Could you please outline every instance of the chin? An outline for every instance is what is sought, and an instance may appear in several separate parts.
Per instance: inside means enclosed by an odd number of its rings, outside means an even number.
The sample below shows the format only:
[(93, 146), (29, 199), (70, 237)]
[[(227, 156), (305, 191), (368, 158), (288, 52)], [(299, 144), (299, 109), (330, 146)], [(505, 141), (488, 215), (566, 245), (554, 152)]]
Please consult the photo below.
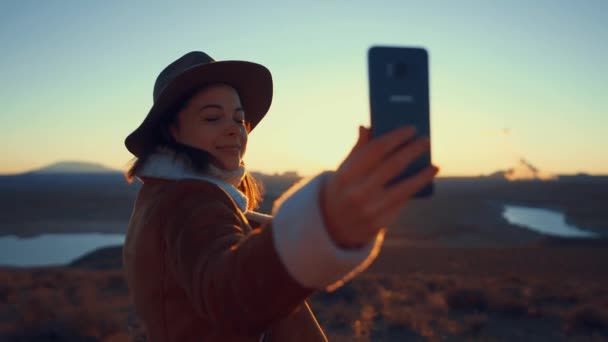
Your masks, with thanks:
[(240, 163), (237, 163), (231, 162), (229, 163), (221, 163), (223, 164), (222, 167), (224, 169), (227, 171), (232, 171), (236, 170), (240, 167)]

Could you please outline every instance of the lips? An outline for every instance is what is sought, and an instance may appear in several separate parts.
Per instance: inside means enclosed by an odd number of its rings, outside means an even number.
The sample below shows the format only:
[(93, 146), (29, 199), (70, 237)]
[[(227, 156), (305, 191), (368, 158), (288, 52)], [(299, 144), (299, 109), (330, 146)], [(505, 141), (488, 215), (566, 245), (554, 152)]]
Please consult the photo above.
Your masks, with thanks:
[(239, 145), (225, 145), (221, 146), (217, 146), (217, 149), (224, 152), (234, 152), (232, 153), (240, 152), (241, 148), (241, 146)]

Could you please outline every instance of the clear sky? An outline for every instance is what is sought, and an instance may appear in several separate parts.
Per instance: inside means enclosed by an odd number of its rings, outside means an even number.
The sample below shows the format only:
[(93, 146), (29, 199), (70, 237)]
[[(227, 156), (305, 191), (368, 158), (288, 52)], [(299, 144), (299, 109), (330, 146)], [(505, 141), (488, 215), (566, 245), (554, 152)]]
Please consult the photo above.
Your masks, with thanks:
[(271, 173), (294, 170), (306, 175), (336, 167), (355, 142), (358, 124), (369, 125), (366, 50), (372, 44), (425, 46), (430, 52), (432, 150), (434, 162), (442, 168), (442, 175), (478, 175), (512, 167), (522, 157), (545, 172), (608, 174), (608, 0), (566, 1), (296, 1), (193, 1), (189, 2), (147, 1), (33, 1), (0, 0), (0, 121), (0, 173), (18, 173), (58, 161), (77, 160), (96, 162), (121, 170), (132, 157), (124, 146), (124, 138), (137, 127), (151, 106), (154, 80), (166, 65), (190, 50), (203, 50), (217, 60), (236, 59), (255, 61), (268, 67), (273, 74), (275, 92), (272, 107), (263, 122), (251, 133), (246, 161), (250, 169)]

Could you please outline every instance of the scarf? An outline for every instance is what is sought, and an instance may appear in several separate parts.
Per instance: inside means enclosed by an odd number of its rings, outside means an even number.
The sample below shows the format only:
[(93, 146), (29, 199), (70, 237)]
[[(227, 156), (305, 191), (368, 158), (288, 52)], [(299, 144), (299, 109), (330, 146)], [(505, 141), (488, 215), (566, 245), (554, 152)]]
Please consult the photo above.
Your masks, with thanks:
[(234, 170), (224, 170), (211, 164), (209, 166), (207, 172), (203, 173), (197, 171), (192, 168), (192, 163), (188, 158), (176, 153), (168, 148), (158, 148), (156, 152), (149, 156), (139, 172), (137, 172), (137, 177), (148, 177), (176, 180), (183, 179), (195, 179), (208, 181), (218, 186), (226, 192), (234, 201), (243, 213), (247, 213), (248, 198), (237, 188), (245, 176), (246, 171), (244, 165)]

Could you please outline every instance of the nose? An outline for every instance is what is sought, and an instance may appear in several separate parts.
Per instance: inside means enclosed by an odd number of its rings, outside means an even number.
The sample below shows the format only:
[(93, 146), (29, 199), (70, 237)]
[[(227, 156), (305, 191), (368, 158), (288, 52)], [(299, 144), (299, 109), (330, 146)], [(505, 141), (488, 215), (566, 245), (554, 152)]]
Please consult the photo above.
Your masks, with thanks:
[(241, 129), (241, 125), (235, 121), (233, 120), (228, 120), (230, 121), (227, 126), (226, 129), (226, 134), (230, 136), (232, 136), (240, 134)]

